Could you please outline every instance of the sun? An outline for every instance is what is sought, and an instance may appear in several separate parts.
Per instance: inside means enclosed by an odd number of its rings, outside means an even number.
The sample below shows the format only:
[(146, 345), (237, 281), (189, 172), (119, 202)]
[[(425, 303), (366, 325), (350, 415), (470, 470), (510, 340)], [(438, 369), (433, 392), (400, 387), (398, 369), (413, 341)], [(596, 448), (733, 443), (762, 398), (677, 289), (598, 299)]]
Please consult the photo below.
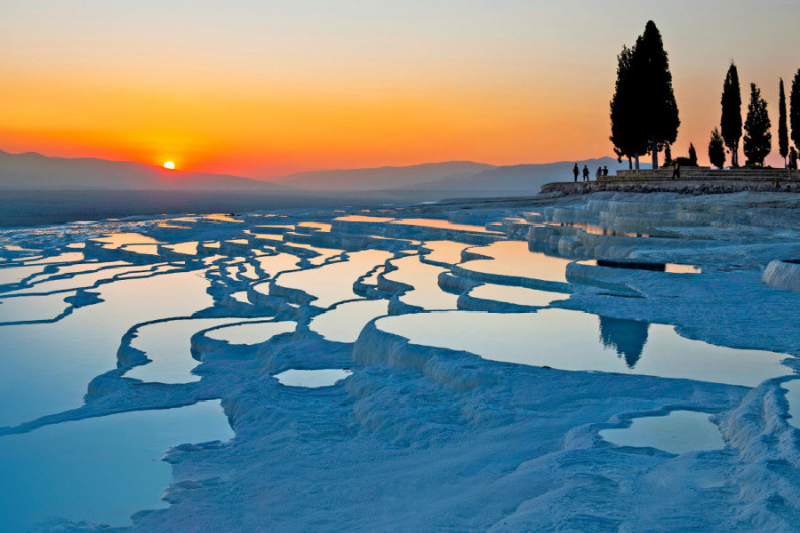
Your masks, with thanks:
[(163, 164), (164, 168), (173, 170), (175, 169), (175, 165), (172, 161), (168, 161)]

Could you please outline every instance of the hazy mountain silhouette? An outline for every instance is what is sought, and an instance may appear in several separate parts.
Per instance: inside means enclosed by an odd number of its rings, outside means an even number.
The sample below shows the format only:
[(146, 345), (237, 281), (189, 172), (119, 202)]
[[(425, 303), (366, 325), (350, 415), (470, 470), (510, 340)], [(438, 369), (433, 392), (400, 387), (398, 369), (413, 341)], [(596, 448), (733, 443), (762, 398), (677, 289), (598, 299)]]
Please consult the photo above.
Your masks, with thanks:
[(210, 191), (275, 191), (286, 188), (261, 181), (237, 176), (171, 170), (135, 162), (125, 162), (88, 158), (77, 159), (50, 157), (35, 153), (11, 154), (0, 150), (0, 190), (104, 190), (115, 191), (136, 190), (177, 191), (181, 190)]
[(407, 189), (449, 191), (453, 194), (460, 194), (472, 196), (500, 193), (509, 195), (522, 194), (536, 194), (545, 183), (573, 180), (572, 169), (576, 161), (582, 171), (584, 165), (588, 166), (593, 181), (598, 167), (608, 166), (611, 175), (618, 169), (628, 169), (628, 162), (618, 163), (615, 158), (603, 157), (603, 158), (574, 161), (567, 161), (543, 164), (526, 164), (496, 167), (468, 176), (451, 176), (432, 181), (397, 188)]
[(451, 162), (431, 163), (403, 167), (391, 166), (371, 168), (303, 172), (269, 180), (273, 183), (306, 189), (324, 191), (371, 191), (413, 188), (417, 185), (444, 179), (460, 180), (468, 178), (485, 171), (498, 168), (492, 165), (465, 161), (455, 161)]

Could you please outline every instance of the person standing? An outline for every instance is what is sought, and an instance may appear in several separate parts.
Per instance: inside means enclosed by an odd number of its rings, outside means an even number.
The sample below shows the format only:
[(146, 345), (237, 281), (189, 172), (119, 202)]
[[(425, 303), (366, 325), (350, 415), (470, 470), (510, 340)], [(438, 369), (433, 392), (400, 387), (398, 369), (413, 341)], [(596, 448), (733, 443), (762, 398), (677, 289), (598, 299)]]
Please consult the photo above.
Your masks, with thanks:
[(597, 171), (596, 172), (596, 181), (601, 181), (602, 175), (603, 177), (603, 172), (602, 167), (598, 167)]
[(789, 158), (789, 165), (790, 173), (791, 175), (791, 171), (797, 170), (798, 159), (798, 155), (794, 147), (790, 147)]
[(609, 171), (607, 167), (608, 166), (604, 166), (603, 168), (603, 172), (602, 173), (603, 177), (607, 177), (609, 172)]
[(674, 167), (672, 176), (672, 180), (675, 180), (680, 179), (680, 163), (676, 160), (674, 164)]
[(577, 182), (577, 181), (579, 173), (579, 168), (577, 163), (574, 164), (573, 170), (574, 182), (578, 183)]
[(583, 181), (589, 181), (590, 173), (590, 172), (587, 165), (584, 165), (583, 172)]

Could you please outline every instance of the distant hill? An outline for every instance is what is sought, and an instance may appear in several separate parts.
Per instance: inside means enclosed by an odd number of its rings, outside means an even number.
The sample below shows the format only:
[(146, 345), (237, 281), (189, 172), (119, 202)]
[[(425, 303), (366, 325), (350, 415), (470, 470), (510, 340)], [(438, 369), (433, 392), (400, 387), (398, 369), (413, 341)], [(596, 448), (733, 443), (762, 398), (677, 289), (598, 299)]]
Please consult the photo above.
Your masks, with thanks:
[[(564, 161), (555, 163), (539, 164), (527, 164), (495, 167), (469, 176), (451, 176), (436, 180), (397, 188), (408, 190), (422, 190), (437, 191), (439, 196), (447, 195), (451, 197), (456, 195), (471, 196), (513, 195), (536, 194), (545, 183), (561, 181), (573, 181), (572, 169), (576, 161)], [(580, 171), (586, 165), (589, 169), (593, 181), (598, 167), (607, 166), (612, 175), (617, 169), (628, 168), (627, 160), (619, 164), (615, 158), (605, 157), (601, 158), (577, 161)]]
[(454, 162), (431, 163), (411, 166), (397, 167), (390, 166), (377, 168), (315, 171), (298, 173), (270, 180), (271, 183), (318, 191), (373, 191), (412, 188), (416, 185), (447, 179), (458, 180), (467, 179), (477, 174), (497, 168), (493, 165), (464, 161), (452, 161)]
[(287, 190), (273, 184), (237, 176), (171, 170), (135, 162), (121, 162), (90, 158), (71, 159), (67, 158), (49, 157), (36, 153), (11, 154), (0, 150), (0, 190), (108, 190), (117, 191), (132, 190), (181, 191), (254, 191), (261, 192)]

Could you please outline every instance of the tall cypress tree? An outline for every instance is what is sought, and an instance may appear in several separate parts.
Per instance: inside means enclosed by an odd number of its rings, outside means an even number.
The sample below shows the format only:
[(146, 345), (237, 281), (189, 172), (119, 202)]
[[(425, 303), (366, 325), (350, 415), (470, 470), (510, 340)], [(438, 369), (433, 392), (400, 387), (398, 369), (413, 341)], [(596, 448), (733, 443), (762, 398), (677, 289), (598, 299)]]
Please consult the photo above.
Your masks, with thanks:
[(790, 96), (790, 115), (791, 137), (792, 141), (797, 149), (800, 150), (800, 70), (799, 68), (793, 80)]
[(787, 113), (785, 92), (783, 79), (781, 77), (779, 87), (779, 121), (778, 130), (779, 152), (784, 159), (784, 165), (786, 165), (786, 160), (789, 149), (789, 144), (787, 122)]
[(672, 77), (669, 67), (668, 55), (664, 49), (662, 38), (654, 22), (648, 21), (643, 34), (637, 39), (631, 58), (631, 71), (637, 91), (635, 95), (639, 130), (638, 135), (644, 136), (649, 145), (648, 151), (651, 152), (653, 168), (658, 168), (658, 153), (665, 144), (671, 144), (675, 142), (680, 124), (678, 109), (672, 86)]
[(638, 167), (638, 156), (647, 152), (647, 143), (639, 132), (640, 123), (636, 108), (637, 94), (637, 89), (632, 72), (632, 65), (633, 49), (624, 46), (618, 57), (617, 80), (613, 97), (610, 103), (611, 135), (610, 139), (615, 147), (615, 151), (620, 159), (626, 156), (629, 160), (636, 158)]
[(721, 125), (721, 134), (727, 147), (731, 152), (731, 163), (734, 168), (739, 166), (738, 159), (738, 154), (739, 144), (742, 134), (741, 96), (738, 73), (736, 66), (732, 61), (725, 79), (721, 101), (722, 108)]
[(772, 140), (770, 131), (771, 125), (767, 110), (767, 103), (761, 96), (760, 89), (753, 83), (751, 83), (751, 94), (747, 117), (744, 126), (745, 131), (744, 140), (744, 151), (748, 165), (763, 166), (764, 160), (771, 150), (771, 142)]
[(717, 127), (715, 128), (711, 135), (708, 149), (709, 161), (715, 166), (720, 169), (724, 168), (726, 157), (725, 152), (724, 141)]

